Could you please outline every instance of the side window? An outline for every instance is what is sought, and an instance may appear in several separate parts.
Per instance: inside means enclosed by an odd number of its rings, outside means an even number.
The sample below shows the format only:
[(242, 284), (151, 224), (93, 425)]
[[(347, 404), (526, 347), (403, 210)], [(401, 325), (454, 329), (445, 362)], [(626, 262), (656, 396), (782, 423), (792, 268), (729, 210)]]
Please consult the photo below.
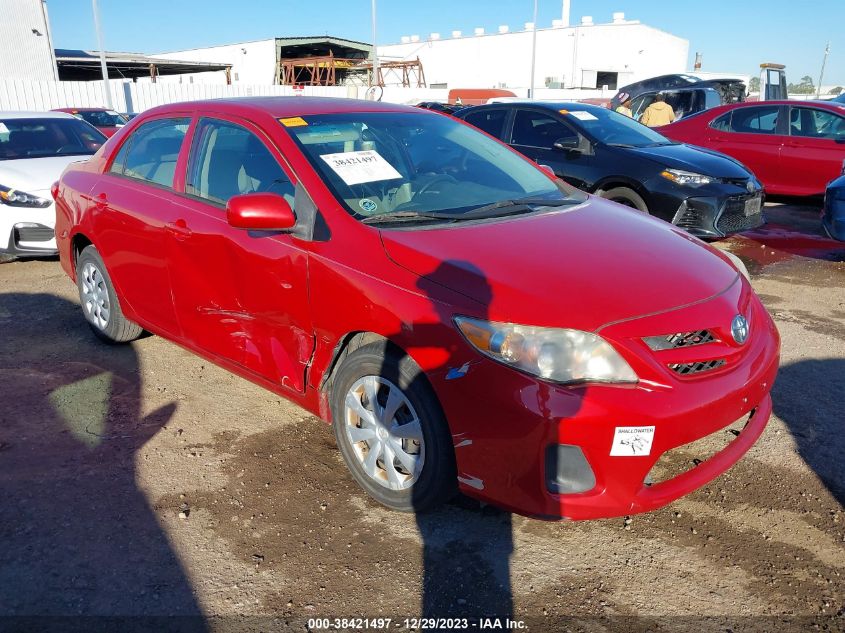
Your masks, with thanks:
[(778, 106), (761, 106), (757, 107), (740, 108), (733, 111), (733, 116), (731, 120), (731, 131), (739, 133), (760, 134), (776, 134), (780, 109)]
[(845, 139), (845, 118), (834, 113), (818, 109), (798, 107), (792, 107), (790, 117), (790, 135), (794, 136), (835, 140)]
[(639, 119), (646, 109), (654, 100), (654, 93), (649, 93), (639, 96), (632, 100), (631, 108), (634, 120), (639, 120)]
[(507, 110), (503, 109), (493, 109), (471, 112), (463, 119), (468, 123), (498, 139), (502, 138), (505, 123), (507, 116)]
[(119, 151), (111, 167), (111, 172), (166, 187), (172, 187), (178, 156), (190, 122), (189, 118), (178, 118), (174, 119), (157, 119), (143, 124), (131, 134)]
[(576, 133), (566, 125), (549, 115), (539, 112), (524, 110), (517, 110), (514, 122), (511, 143), (516, 145), (551, 149), (555, 142), (565, 138), (577, 137)]
[(224, 206), (231, 197), (242, 194), (259, 192), (274, 193), (284, 196), (293, 206), (294, 186), (279, 164), (261, 140), (251, 132), (239, 125), (214, 119), (201, 119), (197, 127), (191, 152), (185, 192)]
[(720, 131), (727, 132), (731, 131), (731, 124), (732, 112), (730, 111), (715, 119), (715, 120), (711, 122), (710, 127), (716, 130)]

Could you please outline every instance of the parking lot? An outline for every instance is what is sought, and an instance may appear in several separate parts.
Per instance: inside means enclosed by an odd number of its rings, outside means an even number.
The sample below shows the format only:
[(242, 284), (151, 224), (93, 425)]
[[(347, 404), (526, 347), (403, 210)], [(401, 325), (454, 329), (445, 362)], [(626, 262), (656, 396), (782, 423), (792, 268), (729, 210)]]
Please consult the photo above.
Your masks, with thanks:
[(817, 208), (786, 203), (767, 206), (769, 225), (718, 244), (742, 257), (782, 336), (782, 367), (773, 393), (775, 415), (760, 441), (732, 470), (706, 487), (661, 510), (624, 519), (546, 524), (459, 499), (436, 513), (417, 516), (391, 512), (369, 500), (347, 474), (330, 428), (296, 407), (158, 337), (150, 336), (124, 347), (103, 345), (92, 336), (80, 313), (76, 290), (54, 261), (20, 260), (0, 264), (0, 331), (2, 335), (0, 434), (0, 615), (202, 615), (182, 622), (201, 629), (304, 630), (310, 618), (390, 617), (396, 622), (422, 614), (508, 616), (535, 630), (805, 630), (815, 624), (825, 630), (845, 629), (845, 482), (842, 395), (845, 391), (845, 247), (820, 235)]

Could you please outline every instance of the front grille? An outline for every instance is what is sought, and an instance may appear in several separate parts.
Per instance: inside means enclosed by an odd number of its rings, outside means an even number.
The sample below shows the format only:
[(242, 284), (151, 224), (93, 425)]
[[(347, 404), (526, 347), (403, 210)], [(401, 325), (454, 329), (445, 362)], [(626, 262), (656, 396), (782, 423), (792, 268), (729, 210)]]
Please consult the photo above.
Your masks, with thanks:
[(679, 375), (686, 376), (711, 371), (720, 367), (726, 364), (726, 360), (722, 359), (718, 359), (716, 360), (704, 361), (692, 363), (678, 364), (669, 364), (669, 368)]
[(15, 242), (46, 242), (52, 240), (54, 237), (54, 231), (52, 228), (41, 226), (28, 226), (23, 227), (15, 227)]
[(762, 212), (751, 216), (745, 216), (745, 202), (752, 196), (732, 196), (728, 200), (721, 215), (717, 221), (716, 228), (722, 233), (728, 234), (752, 229), (763, 225), (763, 216)]
[(683, 347), (687, 347), (714, 342), (716, 339), (709, 330), (699, 330), (697, 331), (677, 333), (669, 335), (647, 337), (643, 338), (644, 342), (654, 351), (658, 351)]
[(678, 476), (688, 471), (727, 448), (744, 430), (754, 412), (752, 412), (717, 431), (685, 445), (671, 449), (660, 456), (646, 477), (645, 481), (646, 485), (658, 484)]

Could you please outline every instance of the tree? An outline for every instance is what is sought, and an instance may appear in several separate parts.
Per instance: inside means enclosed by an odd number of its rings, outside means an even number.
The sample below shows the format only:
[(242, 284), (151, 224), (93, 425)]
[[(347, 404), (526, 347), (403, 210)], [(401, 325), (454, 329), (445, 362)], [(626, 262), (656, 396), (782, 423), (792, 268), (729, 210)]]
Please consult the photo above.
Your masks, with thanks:
[(828, 94), (833, 95), (838, 95), (842, 93), (845, 89), (841, 86), (837, 86), (830, 90)]
[(813, 80), (810, 76), (803, 76), (799, 84), (788, 84), (788, 92), (792, 94), (811, 94), (815, 92)]

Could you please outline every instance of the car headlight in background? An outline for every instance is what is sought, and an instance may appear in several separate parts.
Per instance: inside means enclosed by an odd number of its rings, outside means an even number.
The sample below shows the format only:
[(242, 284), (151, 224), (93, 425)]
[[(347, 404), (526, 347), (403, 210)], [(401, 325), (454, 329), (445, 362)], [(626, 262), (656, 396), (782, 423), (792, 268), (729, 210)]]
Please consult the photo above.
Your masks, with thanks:
[(715, 178), (697, 173), (674, 169), (666, 169), (659, 175), (679, 185), (685, 186), (687, 185), (696, 186), (709, 184), (715, 181)]
[(24, 192), (0, 185), (0, 203), (12, 206), (38, 208), (43, 208), (47, 207), (51, 204), (50, 200)]
[(606, 340), (597, 335), (579, 330), (536, 327), (491, 322), (465, 317), (455, 317), (456, 325), (469, 343), (483, 354), (501, 363), (550, 381), (560, 383), (602, 382), (607, 383), (633, 383), (638, 381), (638, 377), (627, 363)]

